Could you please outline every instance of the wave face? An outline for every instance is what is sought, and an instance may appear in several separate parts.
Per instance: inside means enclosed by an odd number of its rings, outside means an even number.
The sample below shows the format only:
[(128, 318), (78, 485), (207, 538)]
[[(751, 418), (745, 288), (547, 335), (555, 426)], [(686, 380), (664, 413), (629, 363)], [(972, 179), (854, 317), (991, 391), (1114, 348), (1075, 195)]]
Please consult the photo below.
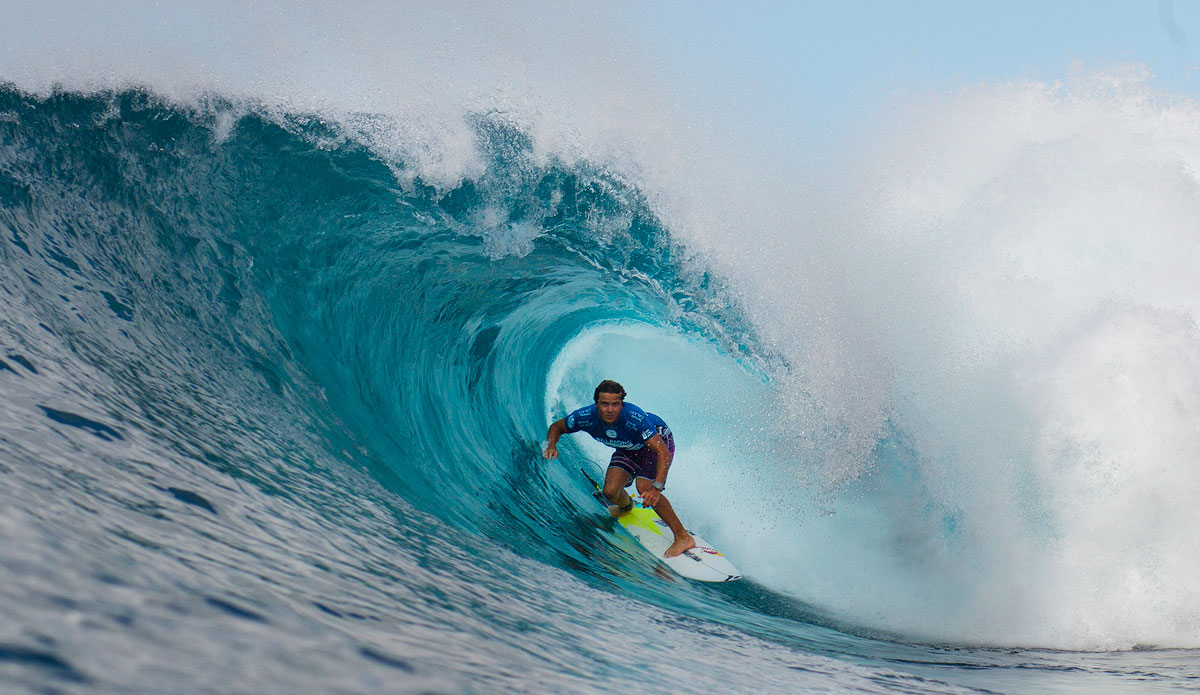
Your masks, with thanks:
[[(1193, 647), (1200, 618), (1149, 585), (1149, 607), (1134, 602), (1127, 632), (1020, 632), (997, 603), (1015, 599), (999, 591), (990, 600), (971, 588), (981, 575), (1014, 585), (991, 553), (973, 544), (1006, 537), (1008, 519), (981, 527), (972, 503), (978, 481), (933, 477), (957, 453), (929, 444), (939, 431), (952, 450), (962, 423), (930, 421), (943, 411), (922, 400), (921, 374), (900, 370), (910, 400), (882, 407), (861, 382), (845, 382), (830, 361), (852, 329), (811, 330), (807, 338), (788, 333), (813, 316), (765, 322), (771, 304), (757, 302), (671, 233), (639, 188), (603, 166), (535, 154), (530, 134), (499, 115), (484, 113), (467, 119), (477, 166), (450, 184), (423, 177), (418, 163), (380, 154), (360, 133), (396, 125), (361, 116), (334, 124), (316, 116), (234, 106), (211, 97), (200, 105), (177, 107), (144, 90), (43, 96), (0, 90), (0, 675), (25, 690), (608, 692), (645, 678), (672, 679), (671, 692), (963, 692), (972, 688), (1033, 692), (1096, 682), (1115, 689), (1143, 687), (1148, 668), (1167, 689), (1197, 675), (1182, 651), (1091, 655), (978, 649), (991, 643), (1056, 648)], [(728, 552), (752, 579), (729, 587), (691, 585), (662, 575), (652, 561), (629, 553), (598, 514), (579, 468), (596, 470), (606, 451), (580, 439), (565, 444), (563, 461), (546, 463), (538, 457), (547, 422), (586, 401), (600, 378), (625, 382), (632, 401), (661, 414), (676, 429), (681, 465), (672, 477), (680, 514)], [(1033, 399), (1056, 411), (1050, 393), (1068, 405), (1099, 388), (1083, 375), (1088, 366), (1135, 360), (1145, 346), (1190, 356), (1193, 326), (1168, 312), (1112, 307), (1117, 320), (1080, 326), (1076, 348), (1045, 358), (1062, 369), (1035, 373)], [(1088, 513), (1055, 515), (1046, 506), (1073, 488), (1005, 472), (1021, 504), (1018, 539), (1033, 546), (1076, 537)], [(1075, 444), (1104, 437), (1109, 416), (1060, 422), (1061, 436), (1042, 439), (1035, 461), (1091, 462)], [(1173, 586), (1175, 556), (1149, 547), (1144, 558)], [(1171, 612), (1171, 628), (1155, 632), (1141, 614), (1158, 606)], [(893, 329), (894, 344), (918, 350), (903, 320), (879, 324)], [(832, 387), (858, 384), (858, 407)], [(1164, 388), (1190, 390), (1183, 367)], [(1070, 545), (1086, 565), (1101, 549)], [(879, 341), (847, 362), (877, 356)], [(1103, 533), (1118, 539), (1124, 527), (1114, 520)], [(1075, 480), (1069, 465), (1045, 473)]]

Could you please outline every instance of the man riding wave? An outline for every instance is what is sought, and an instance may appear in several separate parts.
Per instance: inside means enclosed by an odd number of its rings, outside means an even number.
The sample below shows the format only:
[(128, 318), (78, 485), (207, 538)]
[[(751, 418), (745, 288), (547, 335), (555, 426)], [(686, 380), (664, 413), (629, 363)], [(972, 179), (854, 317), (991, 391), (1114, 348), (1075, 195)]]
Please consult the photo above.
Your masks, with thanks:
[(614, 448), (603, 484), (603, 493), (610, 503), (609, 511), (616, 518), (632, 510), (634, 502), (625, 489), (631, 482), (635, 483), (645, 506), (653, 507), (674, 534), (674, 540), (665, 553), (665, 557), (674, 557), (695, 546), (695, 541), (683, 526), (666, 497), (662, 494), (675, 449), (673, 434), (662, 418), (624, 401), (626, 393), (620, 383), (605, 379), (594, 390), (594, 404), (575, 410), (566, 417), (550, 424), (544, 458), (551, 459), (558, 458), (557, 443), (563, 434), (584, 431), (603, 444)]

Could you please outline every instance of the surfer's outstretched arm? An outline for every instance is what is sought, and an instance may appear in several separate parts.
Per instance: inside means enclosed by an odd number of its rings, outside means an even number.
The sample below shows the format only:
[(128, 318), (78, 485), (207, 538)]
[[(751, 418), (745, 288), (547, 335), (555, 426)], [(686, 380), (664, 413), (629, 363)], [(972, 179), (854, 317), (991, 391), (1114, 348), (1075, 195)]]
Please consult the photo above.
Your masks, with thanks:
[(543, 457), (547, 459), (553, 459), (558, 457), (557, 447), (557, 443), (559, 439), (567, 430), (564, 418), (554, 422), (550, 425), (547, 434), (547, 445), (543, 453)]

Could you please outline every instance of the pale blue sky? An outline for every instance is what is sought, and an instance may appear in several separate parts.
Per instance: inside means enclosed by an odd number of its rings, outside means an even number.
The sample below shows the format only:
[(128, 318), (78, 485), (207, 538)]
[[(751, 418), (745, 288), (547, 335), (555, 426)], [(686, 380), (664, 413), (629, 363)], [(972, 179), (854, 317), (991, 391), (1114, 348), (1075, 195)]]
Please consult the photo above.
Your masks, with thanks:
[(1097, 0), (986, 2), (922, 0), (918, 2), (890, 3), (853, 0), (846, 2), (645, 3), (630, 20), (658, 53), (664, 74), (678, 74), (690, 87), (693, 99), (738, 102), (742, 107), (766, 111), (756, 115), (783, 128), (790, 120), (805, 131), (837, 130), (896, 95), (917, 92), (947, 93), (972, 84), (1032, 79), (1051, 82), (1068, 78), (1077, 60), (1086, 73), (1126, 64), (1146, 65), (1155, 75), (1152, 86), (1190, 95), (1200, 92), (1200, 1)]
[[(1200, 3), (1192, 1), (1124, 0), (1017, 1), (988, 3), (933, 1), (891, 3), (852, 1), (846, 2), (802, 3), (647, 3), (641, 8), (644, 30), (670, 55), (686, 62), (698, 57), (714, 69), (724, 68), (743, 76), (756, 75), (785, 82), (837, 89), (841, 86), (931, 85), (1030, 76), (1051, 79), (1061, 76), (1074, 58), (1090, 63), (1139, 62), (1153, 66), (1163, 83), (1172, 87), (1200, 88), (1200, 79), (1190, 71), (1200, 60)], [(1186, 37), (1185, 43), (1177, 43), (1164, 27), (1164, 13), (1173, 17), (1177, 38)]]
[[(871, 119), (889, 120), (888, 108), (914, 97), (949, 94), (972, 85), (1033, 79), (1049, 82), (1067, 79), (1078, 60), (1085, 75), (1124, 64), (1145, 65), (1156, 74), (1153, 86), (1190, 96), (1200, 93), (1200, 0), (1086, 0), (987, 2), (935, 0), (908, 2), (603, 1), (586, 3), (527, 0), (420, 3), (260, 0), (254, 3), (178, 3), (130, 0), (94, 5), (55, 0), (34, 3), (0, 0), (0, 13), (11, 19), (11, 32), (0, 39), (0, 79), (41, 90), (51, 84), (138, 83), (184, 97), (203, 89), (279, 99), (300, 110), (329, 102), (351, 110), (400, 111), (428, 103), (477, 103), (502, 84), (519, 101), (525, 93), (541, 95), (533, 108), (550, 124), (634, 121), (643, 113), (651, 131), (658, 113), (672, 114), (672, 132), (703, 129), (729, 135), (739, 146), (794, 152), (810, 160), (814, 150), (871, 131)], [(1164, 7), (1175, 22), (1164, 28)]]

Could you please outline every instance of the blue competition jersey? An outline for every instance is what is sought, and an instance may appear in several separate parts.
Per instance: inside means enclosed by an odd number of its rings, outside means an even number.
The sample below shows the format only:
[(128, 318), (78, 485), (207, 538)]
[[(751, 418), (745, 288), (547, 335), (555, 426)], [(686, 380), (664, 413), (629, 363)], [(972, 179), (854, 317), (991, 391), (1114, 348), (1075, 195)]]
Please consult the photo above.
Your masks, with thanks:
[(601, 421), (595, 404), (575, 410), (565, 418), (566, 429), (567, 433), (584, 431), (603, 444), (617, 449), (632, 450), (642, 449), (647, 441), (657, 434), (659, 426), (665, 428), (666, 424), (659, 416), (644, 411), (635, 405), (625, 402), (616, 421), (610, 425)]

